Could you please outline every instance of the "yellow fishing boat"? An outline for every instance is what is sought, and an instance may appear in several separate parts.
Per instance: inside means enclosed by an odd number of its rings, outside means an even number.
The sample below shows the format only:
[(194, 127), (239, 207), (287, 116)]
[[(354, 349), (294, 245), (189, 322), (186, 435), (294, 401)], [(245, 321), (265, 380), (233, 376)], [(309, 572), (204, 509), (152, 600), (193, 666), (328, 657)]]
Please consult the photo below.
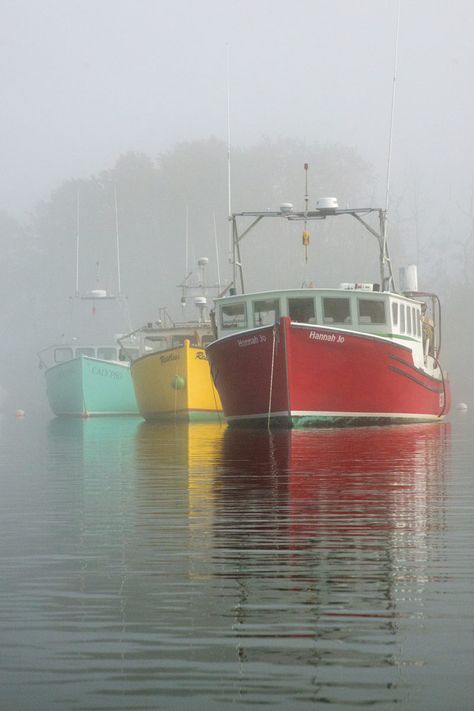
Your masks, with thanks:
[[(196, 326), (188, 337), (171, 332), (166, 335), (161, 328), (159, 334), (142, 333), (146, 337), (156, 338), (160, 338), (159, 344), (163, 345), (167, 336), (170, 341), (179, 339), (183, 342), (177, 346), (146, 353), (132, 362), (131, 371), (139, 412), (146, 420), (165, 419), (178, 419), (188, 421), (220, 417), (222, 408), (219, 396), (214, 386), (204, 346), (206, 341), (214, 340), (210, 333), (198, 333), (210, 330), (201, 324)], [(183, 330), (179, 326), (172, 330)]]
[(123, 360), (131, 360), (131, 375), (139, 412), (146, 420), (170, 419), (187, 421), (215, 419), (221, 417), (222, 406), (211, 375), (205, 347), (215, 339), (215, 329), (211, 322), (208, 305), (205, 271), (208, 261), (207, 257), (201, 257), (198, 262), (200, 273), (199, 279), (195, 285), (190, 280), (192, 273), (187, 276), (182, 284), (181, 307), (186, 308), (186, 293), (195, 290), (199, 292), (192, 300), (193, 306), (199, 310), (199, 320), (175, 322), (164, 307), (160, 309), (158, 320), (147, 324), (143, 327), (118, 339)]

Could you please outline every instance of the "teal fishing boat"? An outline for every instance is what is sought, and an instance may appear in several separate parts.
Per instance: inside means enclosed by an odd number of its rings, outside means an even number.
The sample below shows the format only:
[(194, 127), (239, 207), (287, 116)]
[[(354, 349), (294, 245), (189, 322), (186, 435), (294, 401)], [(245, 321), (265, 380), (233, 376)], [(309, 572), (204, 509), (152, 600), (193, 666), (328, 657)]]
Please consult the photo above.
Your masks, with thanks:
[(128, 361), (119, 360), (118, 348), (114, 346), (86, 346), (56, 345), (39, 352), (40, 366), (45, 370), (46, 390), (49, 403), (54, 414), (85, 417), (97, 415), (127, 415), (138, 414), (138, 410)]
[(129, 357), (120, 350), (116, 340), (118, 331), (123, 329), (125, 323), (129, 329), (127, 302), (121, 293), (117, 199), (114, 188), (117, 276), (116, 295), (109, 295), (106, 289), (99, 288), (99, 262), (96, 262), (96, 288), (81, 295), (79, 288), (79, 188), (77, 198), (76, 271), (76, 283), (75, 296), (69, 301), (73, 311), (66, 320), (67, 328), (71, 329), (70, 335), (62, 334), (61, 344), (49, 346), (38, 353), (40, 368), (45, 371), (46, 390), (49, 403), (54, 414), (86, 417), (96, 415), (136, 415), (138, 411), (130, 370), (130, 360), (133, 354)]

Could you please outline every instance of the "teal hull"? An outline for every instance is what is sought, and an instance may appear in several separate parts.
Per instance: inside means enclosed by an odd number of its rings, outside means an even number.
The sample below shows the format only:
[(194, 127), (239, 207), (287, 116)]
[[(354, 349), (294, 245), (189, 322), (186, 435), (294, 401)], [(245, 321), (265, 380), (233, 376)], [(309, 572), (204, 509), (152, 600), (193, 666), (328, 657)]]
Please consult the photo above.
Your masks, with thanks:
[(81, 356), (72, 360), (58, 364), (48, 369), (45, 373), (47, 394), (50, 406), (55, 415), (89, 416), (98, 415), (117, 415), (138, 414), (138, 410), (129, 365)]

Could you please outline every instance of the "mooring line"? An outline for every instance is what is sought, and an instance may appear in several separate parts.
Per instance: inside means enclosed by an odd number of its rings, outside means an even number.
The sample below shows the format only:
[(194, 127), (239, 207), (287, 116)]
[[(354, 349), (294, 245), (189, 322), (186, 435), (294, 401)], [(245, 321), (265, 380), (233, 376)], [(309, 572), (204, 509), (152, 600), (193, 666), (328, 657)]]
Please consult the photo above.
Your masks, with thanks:
[(276, 334), (276, 323), (273, 328), (272, 358), (271, 365), (270, 381), (269, 402), (268, 409), (267, 426), (267, 430), (270, 431), (271, 408), (272, 400), (273, 383), (274, 365), (275, 354)]

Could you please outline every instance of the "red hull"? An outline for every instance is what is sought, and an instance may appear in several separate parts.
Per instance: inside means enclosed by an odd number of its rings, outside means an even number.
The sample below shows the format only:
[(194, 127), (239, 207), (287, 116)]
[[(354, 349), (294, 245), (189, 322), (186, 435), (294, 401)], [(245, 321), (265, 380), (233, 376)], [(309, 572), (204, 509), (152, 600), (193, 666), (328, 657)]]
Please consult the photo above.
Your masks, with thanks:
[(449, 385), (442, 379), (434, 378), (414, 366), (411, 349), (394, 342), (369, 335), (321, 327), (294, 324), (282, 317), (279, 324), (220, 339), (208, 346), (208, 354), (215, 383), (222, 401), (225, 416), (232, 422), (277, 418), (284, 424), (309, 425), (437, 420), (445, 416), (450, 406)]

